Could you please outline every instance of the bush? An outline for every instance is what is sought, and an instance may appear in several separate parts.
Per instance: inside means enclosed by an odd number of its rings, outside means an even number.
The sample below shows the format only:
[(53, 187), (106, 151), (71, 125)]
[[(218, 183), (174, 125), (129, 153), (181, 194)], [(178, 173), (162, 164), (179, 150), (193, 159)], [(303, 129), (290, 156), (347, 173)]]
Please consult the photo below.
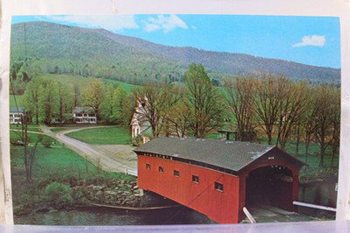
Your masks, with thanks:
[(44, 147), (48, 148), (52, 148), (51, 147), (53, 143), (53, 140), (49, 137), (44, 137), (41, 139), (41, 143)]
[(71, 187), (68, 185), (56, 182), (53, 182), (46, 186), (44, 193), (46, 197), (47, 202), (54, 207), (58, 209), (64, 208), (68, 205), (72, 204), (73, 200)]
[(135, 146), (141, 146), (143, 143), (143, 136), (141, 135), (137, 135), (136, 137), (132, 139), (132, 145)]

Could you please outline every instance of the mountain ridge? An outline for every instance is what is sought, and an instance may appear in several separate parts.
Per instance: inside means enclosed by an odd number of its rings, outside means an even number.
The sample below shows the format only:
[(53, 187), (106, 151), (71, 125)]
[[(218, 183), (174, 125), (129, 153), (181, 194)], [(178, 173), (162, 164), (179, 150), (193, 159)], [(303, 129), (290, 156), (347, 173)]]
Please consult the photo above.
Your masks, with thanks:
[[(202, 63), (215, 78), (221, 79), (228, 76), (238, 76), (255, 75), (265, 73), (283, 75), (296, 80), (305, 79), (314, 82), (340, 83), (340, 69), (308, 65), (292, 61), (280, 59), (260, 57), (248, 54), (211, 51), (190, 47), (178, 47), (162, 45), (137, 38), (118, 34), (102, 29), (94, 29), (70, 26), (46, 22), (32, 22), (12, 24), (12, 37), (11, 56), (14, 61), (24, 54), (23, 47), (27, 47), (27, 56), (33, 56), (42, 59), (53, 59), (64, 67), (62, 59), (72, 62), (80, 62), (90, 64), (94, 69), (94, 64), (101, 66), (119, 68), (110, 77), (137, 77), (137, 79), (173, 76), (180, 80), (189, 63)], [(95, 73), (101, 75), (107, 75), (108, 71), (103, 73), (100, 66)], [(51, 61), (46, 62), (52, 65)]]

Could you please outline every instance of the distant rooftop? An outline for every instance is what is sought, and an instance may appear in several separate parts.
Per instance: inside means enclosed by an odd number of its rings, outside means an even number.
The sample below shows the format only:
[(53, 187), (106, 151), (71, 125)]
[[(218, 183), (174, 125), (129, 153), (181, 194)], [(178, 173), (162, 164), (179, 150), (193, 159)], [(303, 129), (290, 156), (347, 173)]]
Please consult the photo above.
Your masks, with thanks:
[(154, 139), (136, 149), (135, 152), (159, 154), (194, 161), (201, 162), (233, 171), (238, 171), (268, 152), (276, 146), (244, 142), (234, 141), (226, 141), (211, 139), (180, 138), (170, 138), (164, 137)]
[(93, 114), (94, 112), (93, 108), (91, 107), (75, 107), (73, 110), (74, 113), (78, 113), (78, 114), (82, 113), (86, 113)]

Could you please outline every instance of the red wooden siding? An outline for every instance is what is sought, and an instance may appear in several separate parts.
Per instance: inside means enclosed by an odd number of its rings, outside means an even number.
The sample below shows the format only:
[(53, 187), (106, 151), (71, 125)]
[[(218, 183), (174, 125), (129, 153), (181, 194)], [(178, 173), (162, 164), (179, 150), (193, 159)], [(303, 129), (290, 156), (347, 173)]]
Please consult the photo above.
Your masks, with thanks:
[[(197, 211), (207, 216), (211, 219), (219, 223), (239, 223), (239, 218), (239, 179), (237, 176), (198, 166), (173, 160), (159, 158), (141, 155), (138, 155), (138, 186), (142, 189), (152, 191)], [(216, 182), (223, 184), (224, 188), (223, 192), (215, 190), (214, 183)], [(199, 183), (192, 182), (192, 175), (199, 176)], [(174, 170), (181, 172), (179, 177), (174, 176)], [(146, 164), (150, 164), (152, 169), (146, 169)], [(159, 172), (159, 165), (163, 168), (164, 172)]]

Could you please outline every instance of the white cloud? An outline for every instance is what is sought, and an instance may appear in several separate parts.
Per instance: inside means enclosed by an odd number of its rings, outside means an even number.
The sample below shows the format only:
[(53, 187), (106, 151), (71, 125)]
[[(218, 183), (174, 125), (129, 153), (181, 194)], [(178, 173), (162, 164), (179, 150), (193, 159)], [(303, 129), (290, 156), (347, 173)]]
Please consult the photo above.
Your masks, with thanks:
[(296, 47), (303, 47), (307, 46), (322, 47), (325, 45), (326, 41), (326, 37), (321, 35), (307, 35), (303, 37), (300, 42), (296, 43), (291, 46)]
[(148, 32), (156, 31), (161, 30), (166, 33), (171, 31), (177, 28), (188, 29), (188, 27), (186, 23), (176, 15), (171, 15), (167, 16), (163, 15), (159, 15), (156, 17), (151, 17), (145, 20), (144, 23), (145, 23), (144, 30)]
[(58, 22), (65, 23), (73, 23), (78, 25), (79, 26), (91, 28), (102, 28), (111, 31), (119, 31), (125, 29), (134, 29), (138, 28), (138, 26), (135, 19), (133, 15), (111, 15), (109, 16), (49, 16), (48, 19), (51, 20)]

